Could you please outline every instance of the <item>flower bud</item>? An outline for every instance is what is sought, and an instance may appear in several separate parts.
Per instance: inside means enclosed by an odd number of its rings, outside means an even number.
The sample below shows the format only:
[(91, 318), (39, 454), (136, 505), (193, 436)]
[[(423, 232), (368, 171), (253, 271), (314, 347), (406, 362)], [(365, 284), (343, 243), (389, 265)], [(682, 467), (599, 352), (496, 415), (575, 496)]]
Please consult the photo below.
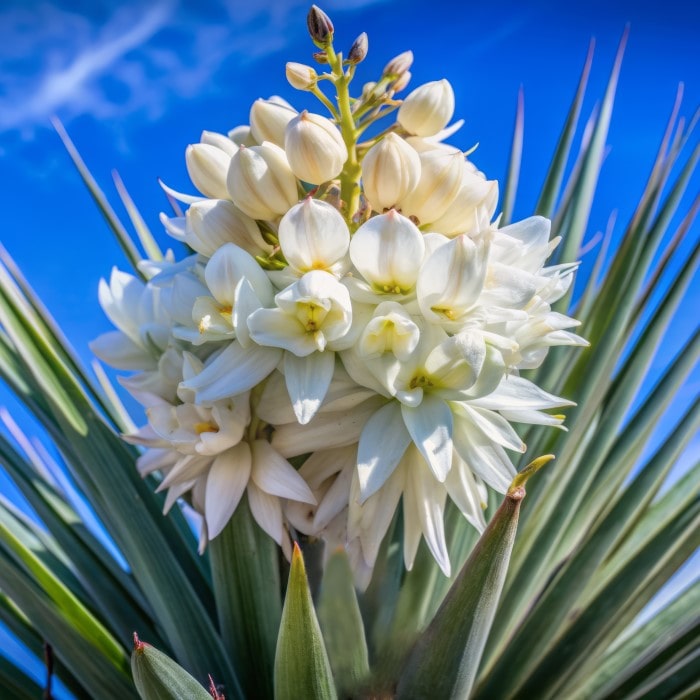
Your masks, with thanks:
[(318, 79), (318, 74), (312, 67), (296, 62), (287, 62), (285, 71), (287, 79), (291, 86), (299, 90), (307, 91), (314, 88)]
[(402, 53), (392, 59), (384, 68), (382, 75), (388, 77), (395, 76), (393, 77), (398, 77), (404, 74), (411, 67), (414, 58), (411, 50)]
[(238, 149), (238, 145), (227, 136), (214, 132), (204, 130), (201, 135), (200, 140), (201, 143), (214, 146), (222, 150), (232, 157)]
[(285, 134), (285, 151), (292, 171), (300, 180), (317, 185), (336, 177), (341, 171), (348, 156), (347, 148), (338, 129), (329, 119), (305, 110), (289, 122)]
[(228, 192), (226, 188), (226, 178), (231, 158), (229, 153), (216, 146), (206, 143), (188, 145), (186, 152), (186, 164), (189, 175), (193, 183), (205, 196), (219, 199), (228, 198)]
[(298, 199), (296, 178), (290, 168), (283, 150), (274, 144), (266, 142), (259, 146), (241, 147), (231, 161), (226, 182), (230, 197), (238, 208), (253, 219), (264, 220), (272, 220), (285, 213)]
[(401, 209), (405, 215), (416, 217), (420, 224), (427, 224), (439, 219), (456, 198), (462, 183), (464, 155), (456, 149), (450, 153), (442, 149), (431, 150), (419, 154), (421, 165), (421, 175), (417, 186), (401, 204)]
[(476, 233), (489, 223), (494, 212), (498, 196), (498, 181), (488, 181), (482, 173), (478, 171), (472, 163), (465, 160), (461, 186), (454, 201), (440, 218), (432, 222), (431, 227), (432, 231), (451, 236), (461, 233)]
[(353, 64), (357, 64), (364, 60), (368, 51), (368, 37), (366, 32), (362, 32), (355, 40), (352, 45), (348, 54), (348, 61)]
[(399, 92), (405, 89), (410, 81), (412, 75), (410, 71), (406, 71), (392, 84), (391, 88), (394, 93)]
[(318, 52), (313, 52), (312, 56), (316, 62), (323, 65), (328, 64), (328, 57), (326, 51), (322, 51)]
[(393, 133), (390, 133), (369, 149), (362, 162), (362, 179), (366, 196), (375, 211), (380, 212), (393, 207), (406, 198), (419, 182), (421, 169), (420, 157), (416, 151), (400, 137)]
[(314, 43), (320, 48), (327, 46), (332, 41), (334, 29), (333, 23), (325, 12), (313, 4), (307, 16), (307, 25), (309, 33)]
[(298, 113), (289, 104), (279, 98), (272, 98), (268, 100), (258, 99), (253, 103), (250, 112), (251, 133), (258, 145), (266, 141), (273, 143), (280, 147), (284, 147), (284, 138), (285, 130), (289, 122)]
[(226, 243), (233, 243), (254, 256), (270, 254), (272, 247), (263, 240), (256, 222), (241, 211), (229, 200), (215, 200), (207, 199), (192, 204), (186, 212), (185, 242), (198, 253), (210, 257)]
[(436, 134), (447, 125), (454, 112), (454, 95), (451, 85), (447, 80), (443, 80), (430, 82), (420, 86), (408, 95), (399, 109), (397, 120), (402, 127), (412, 134), (420, 136), (430, 136)]
[(230, 130), (227, 135), (229, 139), (239, 146), (243, 145), (248, 146), (256, 145), (256, 141), (252, 135), (251, 127), (247, 125), (240, 125)]

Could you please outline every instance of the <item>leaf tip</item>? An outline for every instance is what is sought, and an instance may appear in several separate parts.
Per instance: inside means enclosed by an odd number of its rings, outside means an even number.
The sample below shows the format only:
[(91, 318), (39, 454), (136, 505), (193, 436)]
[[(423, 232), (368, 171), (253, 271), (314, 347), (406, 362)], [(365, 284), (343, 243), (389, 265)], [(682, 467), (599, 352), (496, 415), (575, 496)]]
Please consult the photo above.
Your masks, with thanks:
[(531, 476), (541, 469), (546, 464), (555, 459), (555, 455), (551, 454), (547, 454), (539, 457), (534, 460), (520, 471), (513, 480), (507, 492), (507, 497), (517, 500), (522, 500), (525, 495), (525, 485)]

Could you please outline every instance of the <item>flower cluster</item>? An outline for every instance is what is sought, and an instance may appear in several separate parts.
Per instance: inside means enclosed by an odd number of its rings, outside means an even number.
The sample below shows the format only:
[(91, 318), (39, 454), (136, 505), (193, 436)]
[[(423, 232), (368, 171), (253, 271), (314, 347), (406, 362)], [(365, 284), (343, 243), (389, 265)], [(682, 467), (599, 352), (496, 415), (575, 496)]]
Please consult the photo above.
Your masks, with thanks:
[[(253, 103), (249, 123), (224, 135), (208, 132), (186, 150), (186, 165), (198, 197), (166, 191), (188, 207), (184, 216), (160, 216), (168, 233), (192, 252), (182, 261), (144, 262), (140, 269), (147, 282), (117, 271), (100, 288), (100, 302), (118, 330), (96, 339), (93, 352), (116, 368), (137, 371), (122, 383), (146, 407), (147, 425), (126, 439), (148, 448), (138, 461), (141, 473), (161, 473), (160, 490), (167, 490), (166, 511), (182, 496), (202, 515), (201, 546), (221, 531), (246, 493), (254, 519), (289, 553), (290, 531), (321, 538), (348, 551), (360, 585), (366, 583), (399, 502), (403, 499), (404, 559), (410, 569), (422, 535), (445, 575), (450, 572), (442, 515), (448, 496), (476, 528), (483, 528), (487, 486), (503, 494), (516, 472), (509, 454), (526, 450), (512, 423), (560, 425), (564, 417), (547, 411), (568, 404), (520, 376), (520, 370), (539, 367), (551, 346), (585, 344), (570, 328), (578, 323), (550, 308), (569, 289), (575, 264), (544, 266), (555, 245), (547, 219), (535, 217), (501, 228), (494, 219), (499, 191), (460, 150), (444, 142), (461, 124), (450, 127), (455, 97), (447, 79), (421, 85), (401, 101), (395, 97), (409, 83), (410, 51), (391, 60), (377, 82), (365, 84), (358, 98), (348, 88), (367, 51), (367, 35), (358, 37), (345, 60), (333, 47), (333, 23), (317, 8), (311, 8), (309, 28), (326, 74), (296, 62), (286, 65), (290, 85), (316, 95), (329, 115), (297, 110), (278, 97)], [(338, 101), (332, 102), (319, 87), (327, 83), (335, 89)], [(396, 117), (381, 131), (374, 125), (391, 113)]]

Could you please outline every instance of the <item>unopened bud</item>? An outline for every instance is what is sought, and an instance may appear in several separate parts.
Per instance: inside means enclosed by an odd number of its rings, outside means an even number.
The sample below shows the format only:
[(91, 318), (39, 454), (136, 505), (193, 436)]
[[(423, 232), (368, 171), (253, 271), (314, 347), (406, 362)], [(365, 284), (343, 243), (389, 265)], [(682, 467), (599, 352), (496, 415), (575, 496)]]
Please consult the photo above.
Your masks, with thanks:
[(248, 146), (256, 145), (256, 142), (252, 134), (251, 127), (247, 125), (242, 125), (235, 127), (228, 132), (228, 138), (232, 140), (236, 145), (241, 146), (241, 145)]
[(385, 67), (383, 71), (383, 76), (389, 77), (393, 76), (398, 77), (404, 74), (411, 66), (414, 59), (412, 51), (409, 50), (402, 53), (392, 59)]
[(459, 151), (448, 152), (443, 149), (436, 149), (419, 154), (421, 165), (421, 176), (418, 184), (401, 207), (404, 214), (416, 217), (420, 224), (427, 224), (437, 220), (444, 214), (449, 206), (453, 203), (459, 192), (462, 182), (464, 155)]
[(272, 220), (283, 214), (298, 200), (296, 179), (290, 168), (284, 152), (281, 148), (271, 143), (266, 142), (259, 146), (241, 147), (231, 161), (226, 182), (230, 197), (238, 208), (253, 219), (262, 220)]
[(278, 146), (283, 147), (285, 130), (289, 122), (298, 113), (289, 104), (279, 98), (272, 98), (268, 100), (259, 99), (254, 102), (250, 111), (251, 133), (257, 144), (261, 144), (266, 141), (273, 143)]
[(201, 143), (211, 145), (221, 149), (232, 157), (238, 149), (237, 144), (228, 137), (220, 133), (204, 130), (201, 135), (200, 140)]
[(362, 32), (355, 40), (352, 45), (348, 54), (348, 61), (353, 64), (357, 64), (364, 60), (368, 51), (368, 37), (366, 32)]
[(394, 93), (399, 92), (405, 89), (410, 81), (412, 75), (410, 71), (406, 71), (392, 84), (391, 88)]
[(285, 150), (292, 172), (300, 179), (308, 183), (318, 185), (332, 179), (340, 173), (348, 156), (347, 148), (337, 127), (328, 118), (304, 111), (290, 121), (285, 134)]
[(151, 646), (140, 641), (134, 633), (134, 646), (131, 658), (131, 668), (134, 684), (141, 698), (165, 698), (186, 697), (192, 700), (213, 700), (208, 692), (200, 683), (168, 656)]
[(481, 229), (485, 219), (487, 226), (494, 213), (498, 196), (498, 181), (487, 181), (483, 173), (479, 172), (472, 163), (464, 161), (462, 181), (456, 198), (442, 216), (431, 224), (431, 230), (449, 236), (465, 233), (474, 233)]
[(289, 61), (286, 65), (286, 77), (291, 86), (296, 89), (308, 91), (314, 88), (318, 79), (318, 74), (312, 67), (299, 63)]
[(368, 150), (362, 162), (362, 179), (366, 196), (375, 211), (379, 212), (399, 205), (419, 183), (421, 169), (420, 157), (416, 151), (400, 137), (393, 133), (390, 133)]
[(272, 247), (265, 242), (255, 221), (240, 211), (231, 201), (206, 199), (192, 204), (186, 213), (185, 242), (195, 251), (210, 258), (225, 243), (233, 243), (255, 256), (272, 252)]
[(309, 33), (313, 41), (319, 48), (323, 48), (329, 44), (332, 40), (334, 29), (333, 24), (328, 15), (315, 5), (312, 6), (307, 16), (307, 25)]
[(313, 59), (320, 64), (328, 64), (328, 57), (325, 51), (317, 52), (312, 54)]
[(444, 80), (430, 82), (420, 86), (410, 93), (403, 102), (398, 113), (397, 120), (402, 127), (412, 134), (420, 136), (432, 136), (444, 128), (452, 117), (455, 105), (453, 89), (448, 81)]
[(206, 196), (219, 199), (228, 198), (228, 192), (226, 188), (226, 177), (231, 159), (231, 155), (219, 147), (204, 143), (188, 145), (186, 152), (186, 165), (190, 178), (199, 191)]

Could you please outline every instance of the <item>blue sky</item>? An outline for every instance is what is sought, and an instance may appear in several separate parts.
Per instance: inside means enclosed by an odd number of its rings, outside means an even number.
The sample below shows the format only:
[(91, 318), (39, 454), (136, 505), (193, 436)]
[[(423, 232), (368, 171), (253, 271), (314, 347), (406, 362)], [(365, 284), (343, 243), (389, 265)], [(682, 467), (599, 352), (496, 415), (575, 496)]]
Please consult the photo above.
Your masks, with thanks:
[[(88, 341), (110, 328), (96, 301), (97, 283), (115, 264), (125, 268), (125, 261), (90, 200), (50, 124), (51, 115), (60, 117), (102, 187), (117, 202), (110, 171), (116, 167), (149, 225), (165, 244), (157, 214), (167, 206), (156, 180), (159, 176), (175, 189), (190, 191), (183, 151), (205, 129), (223, 132), (247, 122), (249, 106), (255, 98), (279, 94), (300, 105), (308, 104), (288, 86), (284, 76), (285, 61), (309, 62), (312, 48), (304, 27), (308, 3), (290, 0), (214, 0), (98, 1), (4, 0), (0, 5), (0, 178), (4, 219), (1, 239), (58, 320), (82, 357), (89, 359)], [(391, 56), (410, 48), (415, 54), (412, 85), (445, 77), (454, 85), (458, 116), (467, 121), (453, 141), (465, 149), (479, 142), (473, 161), (492, 178), (504, 177), (517, 92), (522, 84), (525, 96), (525, 148), (516, 215), (525, 218), (532, 210), (592, 36), (596, 39), (595, 59), (584, 114), (590, 113), (605, 84), (619, 39), (628, 21), (632, 26), (609, 138), (610, 147), (587, 237), (606, 227), (611, 212), (618, 209), (617, 230), (622, 229), (643, 187), (680, 81), (686, 81), (683, 113), (689, 117), (700, 103), (700, 10), (681, 0), (622, 2), (593, 0), (583, 3), (508, 0), (483, 3), (359, 0), (321, 4), (335, 21), (338, 47), (347, 49), (361, 31), (369, 32), (369, 57), (358, 71), (358, 82), (374, 79)], [(692, 330), (687, 315), (675, 323), (653, 365), (658, 371)], [(680, 397), (685, 404), (698, 389), (697, 372)], [(697, 283), (687, 301), (697, 303), (700, 292)], [(696, 192), (700, 183), (697, 176), (689, 189)]]

